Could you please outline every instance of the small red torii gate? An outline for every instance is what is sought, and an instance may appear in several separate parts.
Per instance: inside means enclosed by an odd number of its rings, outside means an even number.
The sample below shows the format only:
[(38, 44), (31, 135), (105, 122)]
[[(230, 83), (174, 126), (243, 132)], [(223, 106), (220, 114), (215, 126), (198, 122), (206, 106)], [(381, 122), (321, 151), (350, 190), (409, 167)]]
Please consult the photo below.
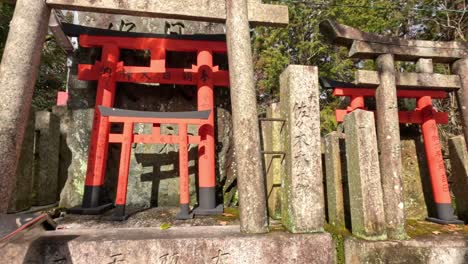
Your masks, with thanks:
[[(164, 143), (169, 144), (179, 144), (179, 173), (180, 211), (176, 218), (179, 219), (189, 219), (194, 216), (190, 212), (189, 204), (190, 200), (189, 187), (188, 154), (188, 144), (200, 144), (201, 140), (201, 136), (189, 136), (187, 130), (187, 124), (201, 125), (205, 124), (211, 114), (210, 110), (195, 112), (155, 112), (133, 111), (98, 106), (101, 117), (107, 122), (112, 123), (123, 123), (123, 134), (114, 134), (109, 131), (108, 140), (109, 143), (120, 143), (122, 146), (119, 169), (116, 200), (115, 202), (116, 208), (114, 215), (114, 220), (125, 220), (127, 216), (125, 212), (128, 178), (132, 143), (160, 144)], [(142, 135), (134, 134), (134, 125), (137, 123), (146, 123), (152, 124), (152, 133)], [(176, 124), (178, 127), (178, 135), (162, 135), (160, 130), (161, 124)]]
[[(199, 182), (198, 207), (194, 210), (194, 214), (203, 215), (223, 213), (223, 204), (217, 204), (216, 199), (214, 118), (214, 86), (229, 87), (229, 71), (219, 70), (218, 66), (213, 65), (213, 54), (227, 54), (227, 47), (223, 36), (215, 35), (161, 35), (123, 32), (104, 30), (75, 26), (72, 31), (80, 30), (79, 41), (81, 46), (87, 48), (102, 48), (101, 60), (92, 64), (80, 64), (78, 68), (78, 79), (87, 81), (98, 80), (94, 119), (89, 150), (88, 165), (82, 206), (69, 211), (85, 214), (99, 214), (113, 206), (112, 204), (101, 204), (101, 193), (104, 182), (107, 158), (107, 145), (117, 137), (109, 134), (110, 124), (109, 118), (102, 116), (99, 107), (113, 107), (117, 82), (136, 83), (153, 83), (197, 86), (197, 111), (210, 111), (208, 118), (199, 124), (199, 148), (198, 152)], [(197, 65), (193, 65), (191, 69), (171, 68), (166, 68), (166, 55), (168, 51), (183, 52), (195, 52), (197, 56)], [(151, 54), (150, 67), (132, 66), (126, 66), (119, 58), (121, 49), (136, 50), (149, 50)], [(158, 129), (157, 121), (152, 128)]]
[[(438, 133), (437, 124), (448, 124), (448, 114), (444, 112), (438, 112), (433, 108), (432, 99), (443, 99), (448, 97), (447, 92), (436, 90), (397, 90), (397, 98), (415, 98), (417, 101), (417, 106), (415, 110), (411, 111), (399, 111), (399, 123), (405, 123), (420, 124), (421, 126), (432, 188), (437, 215), (436, 217), (430, 217), (426, 220), (442, 224), (462, 224), (463, 221), (458, 220), (451, 205), (451, 199), (447, 177)], [(369, 110), (365, 106), (364, 97), (375, 97), (376, 91), (375, 89), (356, 87), (352, 84), (321, 79), (322, 86), (325, 88), (333, 88), (333, 96), (342, 96), (350, 98), (350, 105), (345, 109), (335, 109), (335, 117), (338, 122), (343, 122), (345, 115), (357, 109)]]

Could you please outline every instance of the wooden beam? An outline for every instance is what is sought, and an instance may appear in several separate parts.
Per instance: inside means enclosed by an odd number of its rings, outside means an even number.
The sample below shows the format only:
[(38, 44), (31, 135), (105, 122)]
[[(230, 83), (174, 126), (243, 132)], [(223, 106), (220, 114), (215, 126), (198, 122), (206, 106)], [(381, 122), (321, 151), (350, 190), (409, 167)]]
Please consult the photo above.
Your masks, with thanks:
[[(448, 75), (429, 73), (406, 73), (396, 73), (396, 84), (398, 89), (427, 89), (442, 90), (451, 91), (460, 89), (461, 85), (459, 75)], [(380, 81), (379, 77), (378, 72), (374, 71), (358, 70), (355, 74), (355, 84), (360, 87), (365, 87), (374, 88), (380, 85)]]
[(350, 49), (349, 55), (351, 58), (368, 59), (374, 59), (380, 55), (385, 54), (393, 54), (396, 60), (405, 61), (416, 61), (420, 58), (427, 58), (431, 59), (436, 63), (451, 63), (461, 58), (468, 57), (468, 49), (456, 48), (450, 48), (451, 44), (446, 46), (442, 45), (430, 45), (426, 46), (418, 45), (419, 46), (413, 45), (412, 46), (396, 44), (388, 43), (368, 42), (355, 40)]
[[(59, 9), (83, 11), (104, 13), (128, 15), (165, 18), (172, 19), (180, 19), (224, 23), (226, 20), (226, 7), (225, 0), (189, 0), (185, 1), (179, 0), (155, 0), (151, 1), (131, 0), (45, 0), (50, 7)], [(288, 24), (289, 19), (287, 6), (281, 5), (262, 4), (260, 0), (248, 0), (248, 18), (251, 24), (255, 26), (265, 25), (274, 26), (283, 26)]]

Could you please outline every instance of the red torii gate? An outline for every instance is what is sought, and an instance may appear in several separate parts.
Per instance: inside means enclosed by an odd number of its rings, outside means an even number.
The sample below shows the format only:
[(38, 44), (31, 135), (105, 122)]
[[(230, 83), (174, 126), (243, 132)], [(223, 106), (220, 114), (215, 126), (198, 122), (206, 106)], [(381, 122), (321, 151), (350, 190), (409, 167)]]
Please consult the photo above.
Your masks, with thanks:
[[(464, 224), (455, 216), (451, 203), (451, 199), (447, 177), (441, 149), (438, 131), (437, 124), (448, 124), (448, 114), (444, 112), (438, 112), (433, 108), (432, 99), (442, 99), (448, 96), (447, 92), (434, 90), (397, 90), (397, 98), (413, 98), (417, 99), (417, 108), (413, 111), (399, 111), (399, 123), (407, 123), (420, 124), (423, 135), (424, 143), (431, 181), (432, 189), (437, 215), (436, 217), (430, 217), (426, 220), (442, 224)], [(362, 88), (356, 87), (352, 84), (321, 79), (322, 86), (325, 88), (333, 88), (333, 96), (344, 96), (350, 98), (350, 105), (345, 109), (335, 109), (335, 117), (338, 122), (343, 122), (345, 115), (357, 109), (362, 109), (367, 110), (364, 101), (364, 97), (375, 97), (376, 89)]]
[[(112, 204), (101, 204), (100, 194), (104, 184), (107, 156), (107, 147), (109, 143), (109, 120), (101, 115), (98, 106), (113, 107), (116, 87), (116, 82), (139, 83), (153, 83), (197, 86), (198, 111), (210, 111), (210, 115), (204, 122), (200, 123), (199, 132), (200, 139), (198, 155), (199, 163), (199, 196), (198, 207), (194, 210), (194, 214), (203, 215), (223, 213), (222, 204), (217, 204), (216, 197), (214, 118), (214, 86), (229, 87), (229, 73), (213, 65), (213, 54), (227, 54), (227, 47), (223, 36), (215, 35), (164, 35), (133, 33), (104, 30), (68, 25), (64, 25), (64, 31), (72, 31), (79, 35), (80, 45), (86, 48), (102, 48), (101, 61), (96, 61), (95, 65), (85, 64), (80, 64), (78, 70), (78, 79), (87, 81), (98, 80), (94, 121), (89, 150), (88, 166), (82, 207), (74, 208), (71, 212), (87, 214), (99, 214), (112, 207)], [(197, 65), (193, 65), (191, 69), (166, 68), (166, 51), (189, 52), (197, 52)], [(127, 66), (119, 60), (121, 49), (138, 50), (149, 50), (151, 54), (150, 67)]]
[[(109, 143), (118, 143), (122, 144), (117, 188), (117, 192), (115, 204), (117, 208), (114, 214), (114, 220), (125, 220), (127, 216), (125, 212), (128, 178), (132, 143), (160, 144), (162, 143), (175, 144), (179, 144), (179, 169), (180, 211), (176, 218), (179, 219), (189, 219), (194, 216), (190, 212), (189, 204), (190, 200), (189, 187), (188, 156), (188, 144), (200, 144), (201, 140), (201, 136), (189, 136), (187, 130), (187, 124), (204, 125), (211, 115), (211, 110), (196, 112), (155, 112), (133, 111), (98, 106), (101, 117), (107, 122), (112, 123), (123, 123), (123, 134), (114, 134), (109, 132)], [(153, 125), (152, 134), (134, 135), (134, 125), (137, 123), (148, 123)], [(160, 129), (161, 124), (176, 124), (179, 130), (177, 136), (169, 135), (162, 135)]]

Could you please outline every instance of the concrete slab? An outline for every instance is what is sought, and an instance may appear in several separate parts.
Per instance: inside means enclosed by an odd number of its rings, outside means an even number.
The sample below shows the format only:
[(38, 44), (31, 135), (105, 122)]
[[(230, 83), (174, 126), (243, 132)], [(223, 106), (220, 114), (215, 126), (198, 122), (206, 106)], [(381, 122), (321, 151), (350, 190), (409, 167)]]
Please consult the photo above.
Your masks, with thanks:
[(1, 248), (0, 263), (28, 263), (32, 261), (36, 263), (115, 263), (119, 262), (126, 263), (335, 263), (334, 247), (331, 236), (327, 233), (294, 235), (282, 232), (275, 232), (263, 235), (253, 235), (241, 234), (239, 225), (228, 227), (180, 227), (163, 230), (156, 228), (89, 230), (76, 230), (48, 232), (29, 244), (24, 241), (17, 241), (2, 249)]
[(347, 238), (344, 243), (345, 249), (345, 263), (349, 264), (366, 263), (386, 263), (439, 264), (445, 263), (456, 264), (468, 263), (468, 235), (456, 234), (444, 235), (430, 235), (405, 241), (386, 241), (372, 242), (351, 238)]
[(225, 208), (225, 212), (221, 215), (197, 217), (187, 220), (177, 220), (176, 215), (179, 211), (179, 207), (162, 207), (146, 209), (134, 207), (131, 206), (126, 208), (127, 213), (129, 213), (129, 218), (125, 221), (120, 222), (111, 220), (114, 209), (106, 212), (102, 215), (76, 215), (68, 214), (64, 217), (56, 220), (59, 229), (105, 229), (128, 228), (137, 228), (154, 227), (158, 228), (163, 225), (171, 227), (211, 226), (239, 225), (239, 214), (237, 209), (233, 208)]

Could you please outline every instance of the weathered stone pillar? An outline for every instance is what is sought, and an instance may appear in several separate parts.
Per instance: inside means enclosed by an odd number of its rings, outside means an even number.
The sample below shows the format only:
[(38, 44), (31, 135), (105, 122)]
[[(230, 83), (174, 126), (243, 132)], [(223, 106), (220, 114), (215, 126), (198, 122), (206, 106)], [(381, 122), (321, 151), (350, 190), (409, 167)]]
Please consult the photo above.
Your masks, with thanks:
[[(282, 170), (281, 166), (283, 155), (269, 153), (265, 155), (265, 165), (268, 207), (269, 216), (274, 219), (281, 219), (281, 190)], [(281, 129), (283, 125), (283, 122), (275, 121), (264, 121), (262, 123), (263, 143), (265, 151), (282, 151), (281, 146)], [(280, 118), (280, 107), (278, 103), (272, 103), (267, 109), (267, 118)]]
[(8, 209), (8, 213), (14, 213), (26, 210), (31, 207), (31, 196), (33, 185), (33, 175), (34, 153), (34, 146), (35, 124), (34, 112), (32, 109), (27, 125), (22, 146), (18, 167), (16, 174), (16, 178), (14, 190), (11, 197), (10, 205)]
[(337, 132), (332, 132), (325, 136), (325, 163), (326, 179), (328, 214), (329, 224), (337, 228), (345, 228), (345, 214), (344, 203), (343, 180), (343, 174), (347, 172), (342, 170), (343, 166), (341, 165), (345, 162), (341, 158), (341, 154), (340, 141), (344, 141), (344, 134)]
[(457, 98), (459, 110), (461, 114), (462, 120), (463, 130), (465, 142), (468, 142), (468, 58), (464, 58), (466, 59), (461, 59), (455, 62), (452, 66), (452, 72), (460, 76), (461, 85), (461, 89), (458, 90), (457, 94)]
[(346, 140), (347, 173), (350, 198), (352, 232), (355, 236), (372, 240), (387, 239), (383, 197), (380, 173), (375, 126), (374, 113), (362, 110), (356, 110), (346, 116), (344, 124), (345, 128)]
[(68, 178), (68, 170), (70, 166), (72, 158), (72, 154), (67, 143), (67, 134), (69, 130), (70, 120), (69, 110), (67, 106), (54, 106), (52, 109), (52, 113), (59, 118), (60, 124), (60, 132), (59, 155), (58, 178), (58, 185), (57, 200), (60, 200), (60, 194), (65, 185)]
[(70, 208), (81, 205), (84, 189), (84, 184), (87, 165), (87, 157), (89, 146), (90, 136), (92, 128), (92, 123), (94, 115), (94, 108), (87, 109), (73, 110), (68, 113), (64, 122), (68, 123), (68, 130), (66, 136), (66, 140), (67, 147), (71, 153), (71, 160), (67, 167), (67, 171), (68, 177), (64, 186), (60, 194), (60, 198), (59, 207)]
[(58, 180), (60, 139), (60, 121), (58, 117), (52, 113), (47, 111), (36, 112), (36, 129), (34, 179), (33, 205), (43, 206), (55, 203), (58, 199)]
[(403, 191), (403, 183), (402, 174), (400, 136), (399, 126), (398, 107), (396, 89), (395, 68), (393, 55), (389, 54), (379, 55), (376, 61), (380, 80), (380, 85), (376, 91), (377, 121), (377, 131), (379, 148), (380, 168), (384, 201), (388, 235), (390, 239), (403, 239), (406, 237), (405, 226), (405, 217)]
[[(430, 182), (430, 176), (427, 167), (423, 143), (421, 141), (419, 133), (413, 130), (403, 133), (401, 138), (402, 158), (402, 173), (404, 181), (404, 191), (405, 213), (407, 219), (424, 220), (428, 217), (428, 208), (430, 208), (432, 201), (432, 192)], [(427, 199), (428, 204), (425, 203)]]
[(468, 221), (468, 156), (468, 152), (466, 148), (466, 144), (463, 136), (457, 136), (450, 138), (449, 143), (450, 158), (452, 173), (452, 178), (451, 176), (452, 183), (451, 187), (454, 194), (456, 203), (457, 215), (467, 223)]
[(0, 67), (0, 99), (0, 121), (0, 164), (0, 213), (6, 213), (14, 185), (18, 161), (26, 127), (29, 113), (43, 45), (49, 20), (50, 10), (43, 1), (18, 0), (16, 6), (13, 18), (10, 24), (10, 29)]
[(236, 164), (237, 168), (241, 231), (248, 233), (263, 233), (268, 231), (266, 203), (265, 182), (262, 167), (262, 160), (260, 144), (260, 136), (256, 103), (256, 93), (253, 72), (252, 52), (251, 47), (247, 5), (247, 0), (226, 0), (227, 19), (226, 23), (230, 80), (230, 87)]
[(324, 199), (321, 148), (320, 123), (319, 94), (318, 71), (317, 67), (291, 65), (280, 75), (281, 117), (286, 120), (283, 130), (282, 149), (286, 152), (283, 167), (282, 223), (290, 231), (296, 233), (317, 232), (323, 230), (324, 214)]

